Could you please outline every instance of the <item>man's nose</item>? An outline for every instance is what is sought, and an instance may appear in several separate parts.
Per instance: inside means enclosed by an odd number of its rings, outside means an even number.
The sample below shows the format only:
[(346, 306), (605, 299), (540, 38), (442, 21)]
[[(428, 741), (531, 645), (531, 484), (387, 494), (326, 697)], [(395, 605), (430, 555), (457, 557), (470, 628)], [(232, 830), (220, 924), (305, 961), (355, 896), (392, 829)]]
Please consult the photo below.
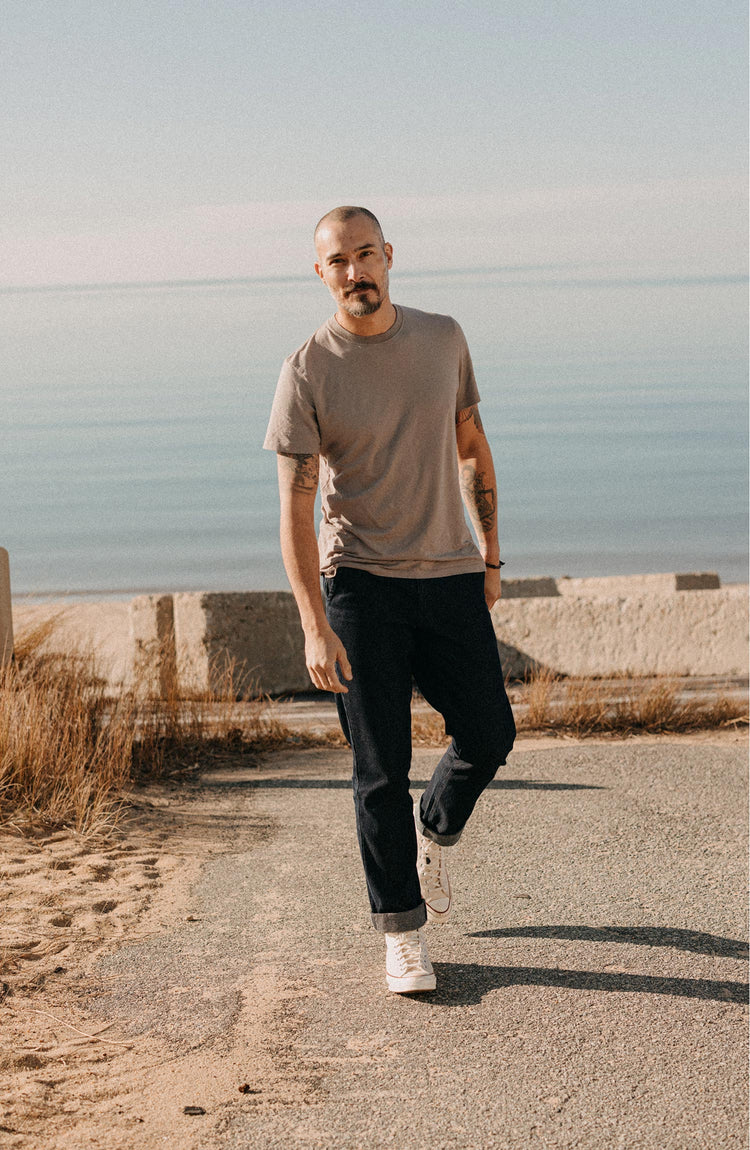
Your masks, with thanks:
[(361, 277), (360, 275), (359, 262), (352, 259), (349, 263), (347, 271), (348, 279), (352, 282), (357, 282)]

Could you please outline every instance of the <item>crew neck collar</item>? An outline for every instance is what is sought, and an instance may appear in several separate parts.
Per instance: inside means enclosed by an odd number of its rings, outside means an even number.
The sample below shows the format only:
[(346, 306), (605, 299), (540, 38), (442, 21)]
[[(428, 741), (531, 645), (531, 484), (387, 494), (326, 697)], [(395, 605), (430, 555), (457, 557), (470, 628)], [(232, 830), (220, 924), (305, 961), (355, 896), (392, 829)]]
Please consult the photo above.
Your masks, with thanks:
[(404, 314), (402, 308), (395, 304), (396, 318), (394, 322), (385, 332), (368, 336), (358, 335), (349, 331), (341, 325), (334, 315), (328, 321), (329, 328), (336, 336), (350, 342), (368, 345), (387, 341), (398, 335), (403, 325)]

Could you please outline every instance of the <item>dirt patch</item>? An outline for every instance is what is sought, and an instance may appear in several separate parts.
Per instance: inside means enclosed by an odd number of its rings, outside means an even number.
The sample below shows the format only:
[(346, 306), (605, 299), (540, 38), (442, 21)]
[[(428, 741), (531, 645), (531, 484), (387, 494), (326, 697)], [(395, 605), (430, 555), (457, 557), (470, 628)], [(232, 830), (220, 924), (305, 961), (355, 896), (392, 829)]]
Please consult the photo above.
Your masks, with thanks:
[[(107, 839), (88, 840), (67, 829), (31, 839), (7, 834), (0, 837), (0, 910), (4, 926), (0, 956), (0, 1004), (4, 1040), (0, 1056), (0, 1134), (3, 1145), (24, 1150), (93, 1145), (119, 1150), (165, 1145), (165, 1138), (178, 1136), (181, 1147), (191, 1147), (200, 1139), (200, 1115), (184, 1114), (185, 1129), (179, 1133), (172, 1128), (176, 1091), (183, 1106), (234, 1101), (246, 1106), (258, 1105), (260, 1075), (265, 1099), (274, 1076), (273, 1065), (250, 1068), (232, 1057), (230, 1041), (177, 1054), (169, 1042), (144, 1032), (134, 1036), (96, 1011), (96, 961), (122, 945), (149, 937), (191, 918), (190, 892), (200, 870), (211, 857), (232, 851), (241, 824), (244, 850), (254, 834), (262, 838), (269, 830), (252, 814), (252, 796), (230, 799), (188, 783), (150, 787), (132, 797), (130, 812)], [(256, 998), (264, 1010), (254, 1012), (254, 1024), (273, 1032), (274, 989), (264, 983)]]

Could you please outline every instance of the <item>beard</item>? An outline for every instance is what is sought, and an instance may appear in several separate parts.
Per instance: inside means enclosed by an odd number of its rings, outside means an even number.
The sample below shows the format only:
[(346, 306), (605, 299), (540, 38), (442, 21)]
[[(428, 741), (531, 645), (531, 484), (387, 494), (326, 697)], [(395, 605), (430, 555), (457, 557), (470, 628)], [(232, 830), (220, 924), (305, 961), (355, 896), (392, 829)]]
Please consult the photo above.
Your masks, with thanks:
[[(358, 318), (373, 314), (381, 307), (385, 293), (380, 291), (375, 284), (368, 282), (363, 282), (345, 296), (341, 304), (343, 310), (353, 317)], [(376, 292), (376, 298), (371, 300), (366, 298), (354, 298), (358, 292), (367, 289)]]
[(382, 303), (382, 297), (374, 300), (362, 300), (351, 302), (347, 301), (343, 305), (344, 310), (353, 317), (363, 317), (375, 313), (380, 307)]

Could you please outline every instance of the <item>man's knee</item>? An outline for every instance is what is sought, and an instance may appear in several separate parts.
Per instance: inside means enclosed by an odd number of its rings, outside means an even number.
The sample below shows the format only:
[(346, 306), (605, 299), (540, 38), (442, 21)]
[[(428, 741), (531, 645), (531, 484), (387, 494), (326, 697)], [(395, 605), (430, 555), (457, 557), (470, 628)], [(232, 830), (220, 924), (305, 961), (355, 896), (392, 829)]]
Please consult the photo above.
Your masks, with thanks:
[(512, 715), (509, 719), (484, 731), (477, 731), (460, 747), (460, 756), (471, 764), (488, 782), (493, 778), (500, 766), (504, 765), (515, 741), (516, 730)]

